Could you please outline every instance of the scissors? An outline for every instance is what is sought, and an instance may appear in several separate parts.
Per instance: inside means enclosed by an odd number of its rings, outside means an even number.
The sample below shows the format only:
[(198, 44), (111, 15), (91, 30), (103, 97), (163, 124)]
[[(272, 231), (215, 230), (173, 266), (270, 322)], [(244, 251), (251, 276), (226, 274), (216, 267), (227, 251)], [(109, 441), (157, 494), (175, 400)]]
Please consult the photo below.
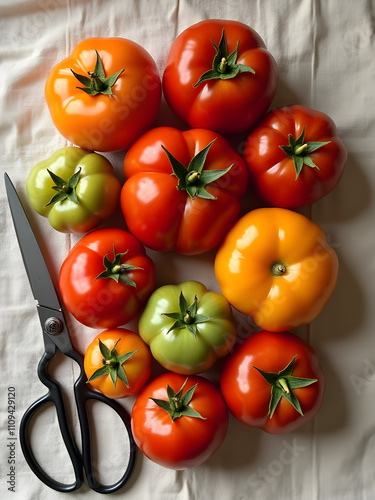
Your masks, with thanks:
[[(116, 491), (126, 483), (133, 472), (136, 455), (136, 446), (132, 435), (129, 416), (125, 409), (117, 402), (109, 399), (102, 394), (91, 389), (87, 383), (87, 379), (83, 367), (83, 358), (72, 346), (67, 325), (59, 299), (45, 261), (25, 211), (9, 176), (5, 172), (5, 184), (10, 208), (22, 256), (34, 297), (37, 301), (37, 310), (39, 315), (45, 347), (45, 351), (38, 366), (38, 375), (40, 380), (49, 390), (45, 395), (33, 403), (26, 411), (21, 420), (19, 434), (22, 451), (28, 464), (37, 477), (50, 488), (62, 492), (69, 492), (79, 489), (83, 482), (83, 469), (90, 489), (100, 493), (111, 493)], [(116, 483), (109, 485), (104, 485), (96, 480), (92, 460), (90, 429), (90, 424), (86, 406), (88, 400), (97, 400), (110, 406), (120, 417), (128, 434), (130, 449), (127, 467), (122, 477)], [(56, 409), (59, 427), (74, 469), (75, 481), (70, 484), (66, 484), (55, 480), (43, 470), (35, 458), (31, 448), (29, 437), (29, 425), (33, 415), (44, 406), (52, 402)], [(48, 372), (48, 364), (56, 355), (58, 350), (79, 364), (81, 370), (80, 374), (74, 385), (74, 394), (81, 431), (82, 454), (78, 449), (72, 435), (60, 386), (51, 378)]]

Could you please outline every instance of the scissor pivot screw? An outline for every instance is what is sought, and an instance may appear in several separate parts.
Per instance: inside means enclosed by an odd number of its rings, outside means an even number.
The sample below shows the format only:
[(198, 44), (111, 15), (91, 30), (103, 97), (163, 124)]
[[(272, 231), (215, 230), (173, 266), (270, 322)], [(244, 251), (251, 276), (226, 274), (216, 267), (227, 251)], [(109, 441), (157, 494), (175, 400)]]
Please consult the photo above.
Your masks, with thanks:
[(62, 331), (63, 327), (61, 320), (55, 317), (49, 317), (45, 322), (44, 326), (46, 333), (53, 335), (57, 335), (58, 334)]

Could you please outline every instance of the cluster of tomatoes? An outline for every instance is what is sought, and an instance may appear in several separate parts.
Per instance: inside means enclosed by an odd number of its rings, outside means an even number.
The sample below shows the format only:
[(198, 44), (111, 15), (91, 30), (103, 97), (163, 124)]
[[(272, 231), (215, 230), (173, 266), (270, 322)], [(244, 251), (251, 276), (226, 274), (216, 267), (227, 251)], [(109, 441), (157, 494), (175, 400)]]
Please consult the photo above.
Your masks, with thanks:
[[(342, 174), (347, 153), (337, 134), (333, 121), (325, 114), (298, 104), (267, 111), (278, 87), (278, 68), (257, 32), (240, 22), (207, 19), (183, 31), (171, 46), (162, 80), (151, 56), (138, 44), (122, 38), (91, 38), (79, 43), (71, 55), (52, 70), (46, 84), (46, 98), (55, 128), (75, 146), (63, 148), (31, 170), (26, 186), (31, 205), (59, 231), (84, 234), (65, 259), (60, 271), (59, 286), (66, 307), (81, 324), (101, 330), (86, 350), (85, 371), (91, 385), (113, 399), (137, 395), (132, 412), (132, 428), (135, 440), (146, 456), (163, 466), (181, 469), (201, 464), (223, 443), (228, 427), (228, 408), (239, 421), (272, 433), (288, 432), (313, 418), (321, 406), (325, 380), (314, 349), (290, 330), (311, 322), (321, 312), (335, 289), (339, 262), (321, 227), (294, 210), (315, 202), (334, 189)], [(188, 255), (201, 254), (218, 247), (213, 268), (222, 293), (211, 292), (198, 280), (156, 287), (154, 264), (144, 247), (159, 251), (173, 251)], [(171, 110), (192, 128), (182, 131), (172, 127), (152, 127), (160, 108), (162, 91)], [(238, 342), (231, 307), (252, 318), (259, 330)], [(99, 153), (125, 150), (123, 186), (109, 161)], [(266, 205), (240, 216), (241, 200), (248, 186)], [(127, 229), (97, 227), (113, 214), (120, 203)], [(200, 374), (210, 369), (223, 357), (219, 389)], [(224, 136), (247, 133), (243, 154), (239, 154)], [(166, 371), (148, 384), (153, 357)], [(139, 318), (137, 334), (122, 327), (135, 318)]]

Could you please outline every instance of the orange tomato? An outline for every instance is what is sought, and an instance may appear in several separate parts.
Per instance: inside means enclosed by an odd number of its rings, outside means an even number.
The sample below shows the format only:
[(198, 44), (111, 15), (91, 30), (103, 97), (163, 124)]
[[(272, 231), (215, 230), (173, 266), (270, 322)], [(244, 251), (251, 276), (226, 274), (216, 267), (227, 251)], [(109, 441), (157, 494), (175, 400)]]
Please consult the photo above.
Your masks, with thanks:
[(161, 82), (155, 62), (147, 51), (135, 42), (122, 38), (115, 37), (111, 38), (90, 38), (82, 41), (76, 46), (71, 55), (56, 65), (49, 74), (45, 88), (45, 95), (52, 119), (59, 132), (70, 142), (88, 150), (107, 152), (126, 149), (143, 133), (152, 126), (159, 110), (161, 97)]
[[(149, 378), (151, 373), (151, 363), (152, 357), (149, 348), (137, 334), (129, 330), (121, 328), (114, 328), (102, 332), (98, 334), (87, 348), (84, 358), (84, 369), (90, 385), (101, 392), (109, 398), (116, 399), (132, 396), (138, 393), (145, 384)], [(120, 364), (126, 376), (127, 384), (120, 378), (124, 376), (119, 374)], [(125, 356), (128, 353), (128, 358), (121, 364), (121, 356)], [(110, 370), (117, 372), (115, 377), (116, 383), (111, 375)], [(97, 372), (97, 378), (89, 379)], [(110, 353), (105, 353), (107, 348)], [(99, 370), (104, 373), (100, 375)], [(100, 343), (104, 344), (104, 349)]]
[(338, 259), (336, 253), (328, 243), (324, 232), (318, 225), (299, 213), (280, 208), (260, 208), (246, 214), (230, 230), (218, 251), (215, 261), (215, 271), (222, 293), (237, 310), (251, 317), (262, 329), (276, 332), (289, 330), (311, 322), (322, 311), (335, 289), (338, 272)]

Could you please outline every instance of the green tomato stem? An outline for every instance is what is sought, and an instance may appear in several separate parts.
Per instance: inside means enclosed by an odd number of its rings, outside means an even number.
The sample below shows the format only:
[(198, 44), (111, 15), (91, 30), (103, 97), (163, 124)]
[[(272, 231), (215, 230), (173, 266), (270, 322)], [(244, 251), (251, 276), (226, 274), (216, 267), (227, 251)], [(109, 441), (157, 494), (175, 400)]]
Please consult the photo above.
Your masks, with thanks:
[(186, 324), (190, 324), (192, 323), (194, 319), (189, 311), (186, 311), (185, 318), (184, 316), (184, 321)]
[(190, 184), (194, 184), (199, 178), (201, 173), (194, 171), (187, 175), (186, 181)]
[(269, 417), (271, 419), (281, 399), (284, 398), (292, 405), (299, 414), (303, 416), (303, 412), (299, 401), (293, 389), (306, 387), (318, 381), (317, 379), (312, 379), (297, 377), (292, 375), (294, 369), (296, 358), (298, 356), (294, 356), (289, 364), (282, 370), (277, 373), (271, 372), (267, 372), (254, 366), (254, 367), (263, 377), (268, 384), (272, 387), (271, 392), (271, 396), (269, 404)]
[(222, 57), (221, 61), (217, 68), (217, 70), (221, 73), (225, 73), (227, 68), (227, 59), (224, 57)]
[(247, 72), (255, 74), (254, 69), (244, 64), (237, 63), (238, 51), (240, 40), (237, 41), (237, 45), (235, 49), (232, 53), (228, 54), (227, 50), (227, 46), (225, 38), (224, 28), (218, 46), (211, 40), (216, 52), (213, 61), (212, 66), (209, 70), (202, 74), (194, 86), (195, 88), (202, 83), (210, 80), (221, 79), (228, 79), (235, 78), (240, 73)]
[(306, 143), (298, 147), (294, 150), (295, 155), (299, 155), (300, 154), (307, 148), (308, 144)]
[(178, 181), (177, 189), (186, 191), (192, 200), (197, 196), (209, 200), (215, 200), (215, 197), (205, 189), (205, 186), (215, 181), (227, 173), (231, 169), (233, 165), (230, 165), (227, 169), (221, 170), (205, 170), (204, 168), (208, 152), (216, 139), (216, 138), (191, 159), (187, 168), (181, 163), (162, 145), (161, 146), (165, 152), (171, 164), (173, 175), (177, 177)]
[(102, 364), (106, 366), (115, 366), (118, 364), (118, 360), (117, 357), (112, 357), (107, 359), (103, 358), (102, 360)]
[(205, 419), (201, 414), (189, 406), (189, 404), (193, 397), (194, 392), (198, 384), (196, 384), (183, 394), (183, 390), (185, 386), (188, 379), (186, 379), (180, 390), (176, 393), (168, 384), (167, 388), (168, 400), (164, 400), (152, 398), (149, 398), (153, 401), (161, 408), (169, 414), (171, 418), (172, 422), (177, 418), (185, 416), (203, 419)]
[(175, 411), (180, 411), (182, 407), (182, 403), (181, 399), (175, 396), (172, 399), (174, 405)]
[(286, 394), (290, 394), (290, 390), (286, 380), (283, 378), (281, 378), (277, 380), (278, 383), (282, 389)]
[(106, 88), (106, 86), (102, 81), (98, 75), (93, 72), (89, 71), (88, 73), (90, 77), (92, 80), (94, 89), (98, 92), (100, 92)]
[(132, 286), (136, 288), (137, 286), (135, 282), (129, 278), (126, 274), (129, 271), (138, 270), (142, 270), (142, 268), (130, 265), (131, 264), (122, 264), (121, 259), (128, 251), (118, 254), (117, 254), (114, 246), (113, 245), (114, 259), (112, 262), (108, 257), (108, 252), (103, 259), (103, 263), (105, 270), (95, 278), (95, 280), (100, 279), (110, 278), (114, 280), (118, 283), (120, 280), (127, 285)]
[(293, 138), (292, 134), (288, 134), (288, 145), (284, 145), (280, 147), (288, 157), (292, 158), (296, 174), (295, 180), (297, 180), (304, 166), (315, 168), (319, 170), (319, 167), (314, 163), (313, 159), (309, 154), (313, 152), (326, 145), (332, 141), (320, 142), (309, 142), (305, 143), (305, 125), (300, 135), (297, 139)]

